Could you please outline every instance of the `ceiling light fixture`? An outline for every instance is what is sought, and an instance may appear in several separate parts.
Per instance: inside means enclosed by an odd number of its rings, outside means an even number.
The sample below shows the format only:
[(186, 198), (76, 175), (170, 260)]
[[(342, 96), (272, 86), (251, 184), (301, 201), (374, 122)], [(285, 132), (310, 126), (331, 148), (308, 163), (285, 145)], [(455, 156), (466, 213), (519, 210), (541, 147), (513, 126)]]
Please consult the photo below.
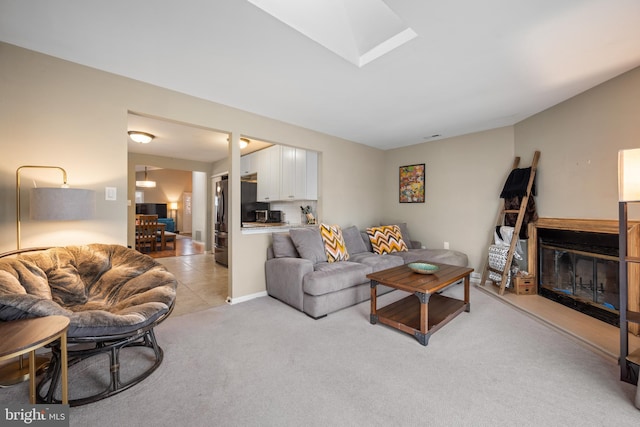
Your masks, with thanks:
[(136, 181), (136, 187), (149, 188), (154, 188), (156, 187), (156, 183), (157, 182), (148, 180), (147, 173), (147, 168), (145, 165), (145, 169), (144, 180), (142, 181)]
[(243, 149), (247, 147), (250, 142), (250, 140), (246, 138), (240, 138), (240, 144), (239, 142), (240, 149)]
[(128, 134), (131, 139), (135, 142), (143, 144), (146, 144), (152, 141), (155, 137), (155, 136), (149, 133), (138, 131), (129, 131)]

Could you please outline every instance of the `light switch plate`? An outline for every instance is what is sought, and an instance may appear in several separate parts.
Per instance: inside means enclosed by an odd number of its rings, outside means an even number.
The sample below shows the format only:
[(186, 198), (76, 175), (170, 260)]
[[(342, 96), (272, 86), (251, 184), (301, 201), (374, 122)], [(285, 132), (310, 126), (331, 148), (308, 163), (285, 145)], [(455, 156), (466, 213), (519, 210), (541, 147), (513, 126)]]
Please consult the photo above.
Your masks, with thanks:
[(105, 187), (105, 200), (109, 201), (113, 201), (117, 200), (117, 191), (116, 187)]

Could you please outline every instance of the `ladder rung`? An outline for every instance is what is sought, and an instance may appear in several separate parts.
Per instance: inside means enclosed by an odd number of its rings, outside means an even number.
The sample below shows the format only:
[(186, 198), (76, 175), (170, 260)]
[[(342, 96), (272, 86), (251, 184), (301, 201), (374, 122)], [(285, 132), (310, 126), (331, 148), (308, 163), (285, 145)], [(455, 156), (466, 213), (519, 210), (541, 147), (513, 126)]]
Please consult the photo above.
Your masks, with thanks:
[(515, 214), (520, 212), (520, 210), (505, 210), (502, 212), (507, 213), (511, 213)]
[(486, 268), (490, 271), (494, 271), (492, 272), (498, 273), (502, 275), (505, 273), (505, 270), (501, 270), (497, 269), (494, 268), (489, 266), (489, 267)]

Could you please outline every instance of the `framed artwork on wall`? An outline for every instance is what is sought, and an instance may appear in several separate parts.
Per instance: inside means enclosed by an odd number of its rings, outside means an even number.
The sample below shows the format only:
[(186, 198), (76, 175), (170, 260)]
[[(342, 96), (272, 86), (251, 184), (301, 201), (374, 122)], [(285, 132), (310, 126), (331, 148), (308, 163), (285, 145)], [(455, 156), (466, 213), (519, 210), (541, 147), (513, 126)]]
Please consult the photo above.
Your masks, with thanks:
[(415, 164), (413, 165), (401, 166), (399, 169), (399, 203), (425, 203), (425, 164)]

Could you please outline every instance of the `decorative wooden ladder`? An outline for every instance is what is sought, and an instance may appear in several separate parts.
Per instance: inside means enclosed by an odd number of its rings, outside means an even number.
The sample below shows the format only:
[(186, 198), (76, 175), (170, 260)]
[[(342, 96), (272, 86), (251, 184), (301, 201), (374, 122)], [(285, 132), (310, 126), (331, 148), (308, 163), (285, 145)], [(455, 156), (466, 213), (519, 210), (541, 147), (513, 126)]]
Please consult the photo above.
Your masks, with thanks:
[[(523, 223), (524, 217), (535, 178), (540, 152), (535, 151), (531, 167), (531, 171), (527, 187), (526, 194), (521, 198), (519, 209), (515, 210), (506, 210), (504, 201), (502, 199), (495, 227), (504, 225), (505, 214), (518, 214), (506, 260), (504, 270), (500, 270), (490, 267), (489, 262), (489, 256), (487, 253), (486, 261), (480, 284), (484, 286), (489, 275), (489, 270), (501, 275), (501, 280), (499, 286), (499, 294), (503, 296), (509, 275), (507, 274), (511, 266), (515, 250), (517, 245), (521, 227)], [(520, 157), (515, 157), (511, 171), (515, 170), (518, 166), (520, 161)], [(493, 245), (493, 234), (492, 232), (489, 246)]]

